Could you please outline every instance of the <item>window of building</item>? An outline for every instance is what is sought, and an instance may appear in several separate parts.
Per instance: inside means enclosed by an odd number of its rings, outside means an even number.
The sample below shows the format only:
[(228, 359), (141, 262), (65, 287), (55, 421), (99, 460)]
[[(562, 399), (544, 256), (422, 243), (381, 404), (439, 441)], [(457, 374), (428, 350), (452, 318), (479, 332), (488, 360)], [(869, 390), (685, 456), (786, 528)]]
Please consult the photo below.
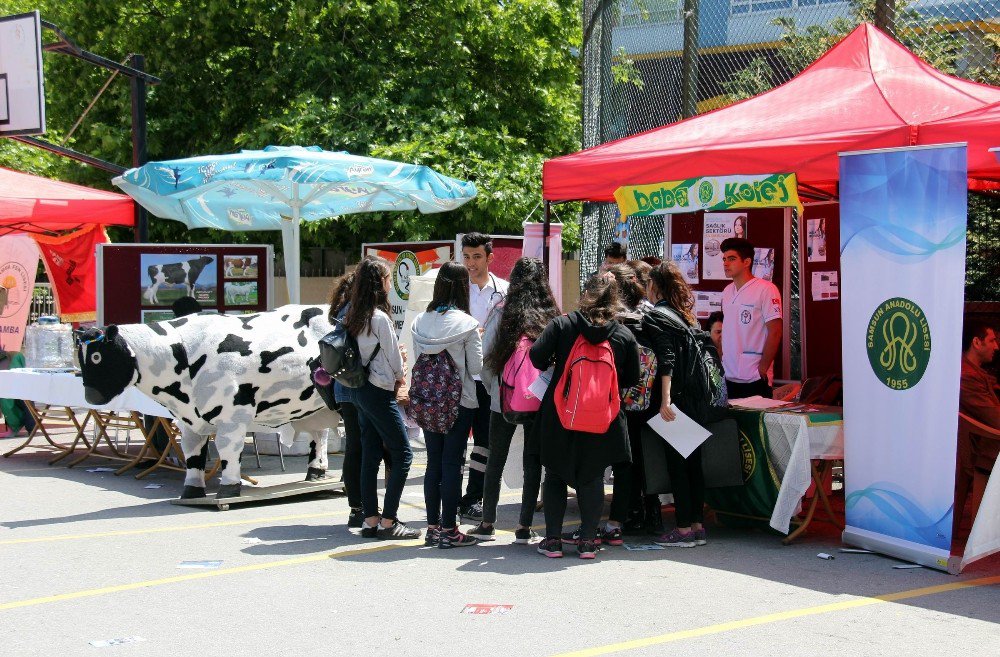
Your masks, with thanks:
[(841, 3), (846, 2), (846, 0), (731, 0), (730, 11), (730, 15), (740, 15), (759, 12), (765, 12), (788, 9), (814, 7), (821, 5)]
[(621, 26), (627, 26), (673, 22), (681, 19), (682, 0), (628, 0), (623, 3), (621, 18)]

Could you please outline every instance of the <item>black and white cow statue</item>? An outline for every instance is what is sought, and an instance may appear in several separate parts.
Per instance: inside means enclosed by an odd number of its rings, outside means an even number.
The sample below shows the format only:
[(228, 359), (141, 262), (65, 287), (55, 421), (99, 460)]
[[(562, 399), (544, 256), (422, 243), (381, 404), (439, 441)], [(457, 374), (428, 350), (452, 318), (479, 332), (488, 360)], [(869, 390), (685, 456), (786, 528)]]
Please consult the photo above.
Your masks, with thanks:
[(288, 305), (271, 311), (239, 316), (203, 313), (148, 325), (134, 324), (87, 329), (78, 336), (78, 353), (86, 399), (90, 404), (104, 405), (132, 384), (170, 410), (182, 432), (182, 444), (187, 470), (182, 498), (204, 497), (208, 439), (214, 433), (221, 464), (221, 484), (217, 498), (238, 497), (241, 489), (240, 460), (247, 432), (255, 428), (276, 428), (286, 442), (300, 431), (312, 433), (307, 481), (326, 476), (328, 431), (337, 425), (338, 416), (324, 404), (310, 380), (307, 361), (318, 352), (318, 340), (333, 329), (327, 321), (328, 306)]
[(215, 259), (209, 256), (202, 256), (181, 262), (158, 265), (150, 265), (147, 270), (150, 280), (150, 284), (144, 295), (149, 304), (158, 304), (158, 291), (160, 286), (165, 284), (174, 285), (185, 285), (185, 296), (194, 296), (194, 290), (195, 284), (205, 267)]

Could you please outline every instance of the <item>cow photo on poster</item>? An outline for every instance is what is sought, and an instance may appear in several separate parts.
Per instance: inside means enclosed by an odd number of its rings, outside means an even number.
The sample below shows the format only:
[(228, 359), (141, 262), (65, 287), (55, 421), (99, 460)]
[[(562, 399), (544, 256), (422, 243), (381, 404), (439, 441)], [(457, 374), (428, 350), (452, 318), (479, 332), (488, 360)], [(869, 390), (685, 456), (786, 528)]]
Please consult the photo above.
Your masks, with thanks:
[(140, 285), (142, 298), (141, 305), (145, 307), (170, 306), (176, 299), (186, 296), (192, 296), (202, 305), (217, 305), (217, 262), (215, 256), (176, 253), (172, 254), (158, 254), (142, 253), (140, 260)]

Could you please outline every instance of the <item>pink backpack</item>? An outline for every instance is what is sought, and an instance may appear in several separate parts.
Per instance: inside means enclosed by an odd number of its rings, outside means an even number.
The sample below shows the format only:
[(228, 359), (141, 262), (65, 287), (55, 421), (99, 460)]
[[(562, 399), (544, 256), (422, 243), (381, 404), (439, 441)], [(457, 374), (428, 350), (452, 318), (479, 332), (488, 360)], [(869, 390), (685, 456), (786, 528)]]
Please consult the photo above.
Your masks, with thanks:
[(523, 424), (531, 420), (539, 409), (541, 401), (530, 392), (529, 388), (538, 378), (541, 372), (533, 366), (528, 353), (534, 341), (522, 334), (514, 351), (505, 364), (499, 379), (501, 412), (506, 421), (513, 424)]
[(565, 367), (556, 387), (553, 399), (561, 424), (566, 430), (600, 434), (605, 433), (619, 413), (621, 403), (613, 351), (607, 339), (596, 345), (587, 341), (583, 335), (579, 335), (571, 348)]

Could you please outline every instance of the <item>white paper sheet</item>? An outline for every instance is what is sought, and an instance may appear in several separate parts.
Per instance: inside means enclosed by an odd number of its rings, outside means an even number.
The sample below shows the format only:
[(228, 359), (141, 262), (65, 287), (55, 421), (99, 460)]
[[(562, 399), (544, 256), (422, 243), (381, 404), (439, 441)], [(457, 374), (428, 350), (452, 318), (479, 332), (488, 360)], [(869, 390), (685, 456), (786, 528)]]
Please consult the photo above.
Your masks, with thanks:
[(729, 405), (745, 409), (764, 410), (793, 405), (795, 403), (784, 401), (771, 399), (760, 396), (754, 396), (750, 397), (737, 399), (729, 399)]
[(537, 379), (528, 387), (528, 391), (538, 399), (542, 400), (551, 380), (552, 370), (541, 373)]
[(712, 433), (678, 410), (675, 404), (670, 407), (675, 413), (677, 418), (669, 423), (658, 414), (654, 415), (647, 424), (679, 452), (685, 459), (698, 447), (711, 436)]

